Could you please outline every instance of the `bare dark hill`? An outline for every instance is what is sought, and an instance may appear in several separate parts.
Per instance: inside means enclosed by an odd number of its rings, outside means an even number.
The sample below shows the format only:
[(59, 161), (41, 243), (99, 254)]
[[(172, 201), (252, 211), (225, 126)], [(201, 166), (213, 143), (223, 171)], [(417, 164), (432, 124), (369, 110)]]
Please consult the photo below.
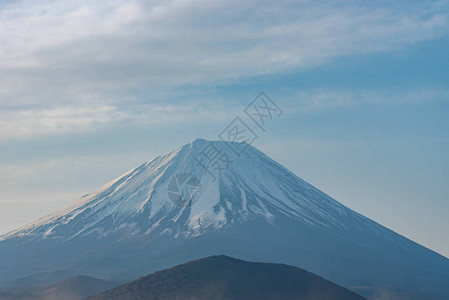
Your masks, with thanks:
[(213, 256), (184, 264), (143, 277), (137, 280), (108, 291), (94, 297), (89, 297), (88, 300), (125, 300), (130, 299), (137, 300), (141, 299), (152, 300), (241, 300), (248, 299), (271, 300), (291, 300), (295, 299), (310, 300), (363, 300), (364, 298), (342, 287), (304, 270), (291, 266), (280, 264), (248, 262), (225, 256)]

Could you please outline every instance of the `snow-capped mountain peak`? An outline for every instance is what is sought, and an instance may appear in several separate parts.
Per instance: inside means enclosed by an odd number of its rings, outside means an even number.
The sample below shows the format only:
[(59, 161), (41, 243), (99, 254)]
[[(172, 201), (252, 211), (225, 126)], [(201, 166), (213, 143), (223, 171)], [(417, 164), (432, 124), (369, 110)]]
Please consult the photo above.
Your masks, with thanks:
[[(43, 271), (65, 270), (97, 277), (113, 276), (133, 278), (168, 267), (173, 264), (219, 253), (257, 261), (281, 262), (303, 267), (343, 285), (354, 288), (373, 298), (390, 293), (392, 299), (449, 299), (448, 278), (449, 264), (447, 259), (415, 243), (346, 207), (304, 181), (250, 145), (243, 143), (229, 143), (218, 141), (197, 140), (161, 156), (139, 166), (61, 210), (0, 238), (0, 256), (8, 258), (0, 261), (0, 282)], [(428, 291), (436, 291), (431, 298)]]
[[(258, 218), (274, 224), (279, 216), (294, 218), (309, 225), (341, 229), (346, 227), (344, 220), (348, 215), (361, 217), (299, 178), (255, 148), (245, 143), (236, 143), (198, 139), (167, 154), (158, 157), (139, 166), (61, 210), (4, 236), (3, 239), (16, 236), (26, 236), (70, 239), (76, 237), (94, 234), (100, 237), (119, 232), (126, 235), (147, 234), (196, 235), (238, 222)], [(189, 204), (182, 203), (186, 195), (181, 196), (175, 201), (181, 176), (195, 183), (189, 186)], [(244, 151), (238, 156), (236, 148), (245, 147)]]

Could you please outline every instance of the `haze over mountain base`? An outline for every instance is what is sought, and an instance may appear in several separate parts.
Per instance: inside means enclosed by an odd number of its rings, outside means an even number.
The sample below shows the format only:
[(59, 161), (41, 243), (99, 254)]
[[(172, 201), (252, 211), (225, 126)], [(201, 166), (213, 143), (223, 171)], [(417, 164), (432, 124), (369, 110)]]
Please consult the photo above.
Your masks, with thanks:
[[(198, 166), (198, 160), (211, 141), (197, 140), (140, 166), (82, 198), (69, 207), (3, 236), (0, 242), (0, 284), (7, 285), (10, 280), (35, 273), (62, 270), (102, 278), (130, 279), (195, 259), (221, 254), (252, 261), (275, 262), (288, 264), (302, 268), (372, 298), (388, 296), (392, 299), (449, 299), (449, 260), (442, 256), (390, 230), (344, 206), (298, 177), (250, 145), (239, 157), (231, 149), (240, 145), (213, 141), (214, 146), (234, 161), (214, 179), (205, 169)], [(201, 186), (201, 196), (191, 205), (178, 205), (168, 197), (169, 184), (174, 175), (188, 172), (198, 178)]]

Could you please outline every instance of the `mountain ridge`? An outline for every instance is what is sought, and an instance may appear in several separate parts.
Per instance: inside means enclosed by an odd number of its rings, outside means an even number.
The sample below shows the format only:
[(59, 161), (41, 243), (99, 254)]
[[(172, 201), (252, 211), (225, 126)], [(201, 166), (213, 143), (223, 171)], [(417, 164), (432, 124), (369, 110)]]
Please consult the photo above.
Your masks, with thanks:
[(312, 300), (362, 300), (366, 299), (344, 288), (304, 270), (294, 267), (281, 264), (254, 262), (249, 262), (222, 255), (217, 255), (193, 261), (154, 273), (87, 299), (94, 300), (122, 300), (131, 299), (135, 300), (142, 299), (163, 300), (167, 299), (188, 300), (207, 300), (211, 299), (228, 300), (252, 299), (267, 300), (291, 300), (295, 299)]
[[(222, 203), (211, 203), (213, 197), (215, 201), (221, 196), (222, 190), (218, 193), (218, 181), (212, 181), (202, 169), (191, 164), (185, 168), (198, 176), (207, 188), (203, 189), (202, 202), (196, 203), (195, 207), (180, 208), (168, 201), (164, 193), (160, 199), (152, 196), (156, 189), (167, 190), (166, 184), (169, 178), (176, 174), (170, 174), (170, 167), (178, 161), (172, 162), (176, 157), (181, 156), (182, 160), (195, 163), (195, 157), (199, 155), (201, 147), (207, 147), (209, 143), (213, 143), (230, 156), (234, 153), (228, 149), (226, 142), (198, 139), (193, 142), (185, 145), (165, 155), (160, 156), (128, 172), (56, 213), (40, 219), (33, 223), (1, 236), (3, 240), (8, 238), (37, 235), (43, 237), (58, 236), (58, 228), (77, 218), (80, 213), (102, 206), (106, 207), (109, 211), (100, 211), (103, 215), (95, 218), (93, 222), (98, 222), (98, 218), (113, 217), (118, 215), (117, 210), (124, 215), (135, 213), (139, 214), (148, 207), (149, 202), (153, 201), (148, 219), (159, 213), (172, 213), (176, 210), (183, 212), (190, 209), (189, 222), (190, 229), (198, 225), (204, 227), (204, 221), (213, 221), (214, 225), (220, 226), (217, 214), (212, 213), (211, 206), (218, 204), (225, 210), (240, 214), (236, 219), (244, 221), (248, 215), (257, 215), (265, 217), (268, 222), (273, 215), (266, 207), (266, 203), (261, 203), (259, 198), (254, 197), (253, 206), (248, 209), (246, 189), (251, 188), (257, 188), (259, 193), (265, 194), (265, 198), (271, 198), (270, 208), (288, 216), (300, 218), (304, 222), (319, 226), (346, 228), (337, 217), (329, 215), (329, 208), (334, 213), (351, 214), (355, 217), (362, 219), (374, 227), (378, 224), (346, 207), (307, 183), (285, 168), (271, 160), (263, 153), (251, 146), (243, 153), (244, 157), (238, 157), (235, 166), (247, 168), (252, 165), (247, 161), (252, 161), (256, 158), (263, 163), (269, 162), (281, 171), (264, 181), (264, 176), (252, 181), (242, 180), (236, 173), (231, 176), (222, 175), (219, 180), (225, 181), (225, 188), (231, 184), (239, 184), (240, 199), (242, 200), (241, 206), (238, 210), (225, 208), (230, 205), (226, 198)], [(273, 180), (280, 172), (284, 178), (290, 176), (296, 180), (295, 185), (301, 185), (302, 191), (287, 190), (293, 197), (286, 197), (280, 187), (272, 184)], [(314, 193), (321, 193), (321, 206), (328, 206), (323, 209), (302, 194), (310, 191)], [(74, 229), (75, 225), (70, 230), (71, 238), (86, 232), (88, 228)], [(207, 214), (202, 220), (191, 220), (202, 217), (197, 214), (205, 205), (209, 205)], [(134, 183), (133, 191), (125, 185), (137, 180), (138, 184)], [(301, 199), (300, 205), (295, 201), (290, 201), (294, 197)], [(123, 220), (117, 220), (120, 227), (127, 223)], [(120, 198), (126, 191), (132, 195)], [(67, 232), (63, 231), (60, 236), (67, 238)], [(323, 222), (320, 214), (327, 215)], [(147, 193), (139, 198), (135, 194)], [(119, 199), (113, 198), (114, 194), (119, 194)], [(120, 190), (124, 185), (128, 189), (124, 191)], [(157, 224), (159, 220), (149, 221)], [(241, 181), (237, 183), (234, 178)], [(182, 167), (178, 173), (183, 171)], [(198, 222), (203, 222), (202, 226)], [(155, 228), (146, 228), (150, 230)]]
[[(128, 172), (86, 196), (65, 209), (4, 236), (0, 243), (0, 256), (10, 256), (10, 260), (0, 261), (0, 282), (32, 273), (64, 269), (95, 277), (133, 278), (191, 260), (216, 254), (224, 254), (246, 260), (284, 263), (303, 268), (346, 287), (360, 287), (365, 297), (387, 292), (395, 299), (401, 299), (401, 293), (406, 293), (408, 299), (440, 299), (449, 298), (449, 284), (444, 278), (449, 277), (449, 260), (442, 256), (404, 237), (343, 205), (306, 182), (252, 146), (247, 145), (239, 157), (231, 147), (243, 145), (216, 141), (196, 140), (165, 155), (160, 156)], [(169, 197), (170, 183), (177, 175), (187, 173), (197, 176), (202, 194), (187, 205), (179, 205)], [(197, 163), (203, 152), (211, 144), (232, 161), (226, 169), (213, 177)]]
[(119, 286), (122, 282), (103, 280), (87, 276), (80, 275), (76, 276), (70, 277), (55, 281), (51, 283), (26, 286), (11, 288), (8, 290), (0, 292), (0, 300), (77, 300), (82, 299), (88, 296), (100, 293), (109, 289)]

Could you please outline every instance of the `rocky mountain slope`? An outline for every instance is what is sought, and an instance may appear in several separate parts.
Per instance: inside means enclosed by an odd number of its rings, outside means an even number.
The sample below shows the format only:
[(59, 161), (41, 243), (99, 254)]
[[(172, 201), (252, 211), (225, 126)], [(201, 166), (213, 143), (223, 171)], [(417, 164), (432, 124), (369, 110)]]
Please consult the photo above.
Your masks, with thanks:
[(196, 140), (165, 155), (160, 156), (130, 171), (60, 211), (1, 237), (0, 242), (0, 285), (20, 276), (59, 270), (103, 278), (133, 279), (139, 276), (191, 260), (217, 254), (224, 254), (247, 260), (285, 263), (300, 267), (367, 296), (387, 296), (391, 299), (449, 299), (449, 260), (442, 256), (394, 232), (346, 207), (306, 182), (253, 147), (246, 144)]

